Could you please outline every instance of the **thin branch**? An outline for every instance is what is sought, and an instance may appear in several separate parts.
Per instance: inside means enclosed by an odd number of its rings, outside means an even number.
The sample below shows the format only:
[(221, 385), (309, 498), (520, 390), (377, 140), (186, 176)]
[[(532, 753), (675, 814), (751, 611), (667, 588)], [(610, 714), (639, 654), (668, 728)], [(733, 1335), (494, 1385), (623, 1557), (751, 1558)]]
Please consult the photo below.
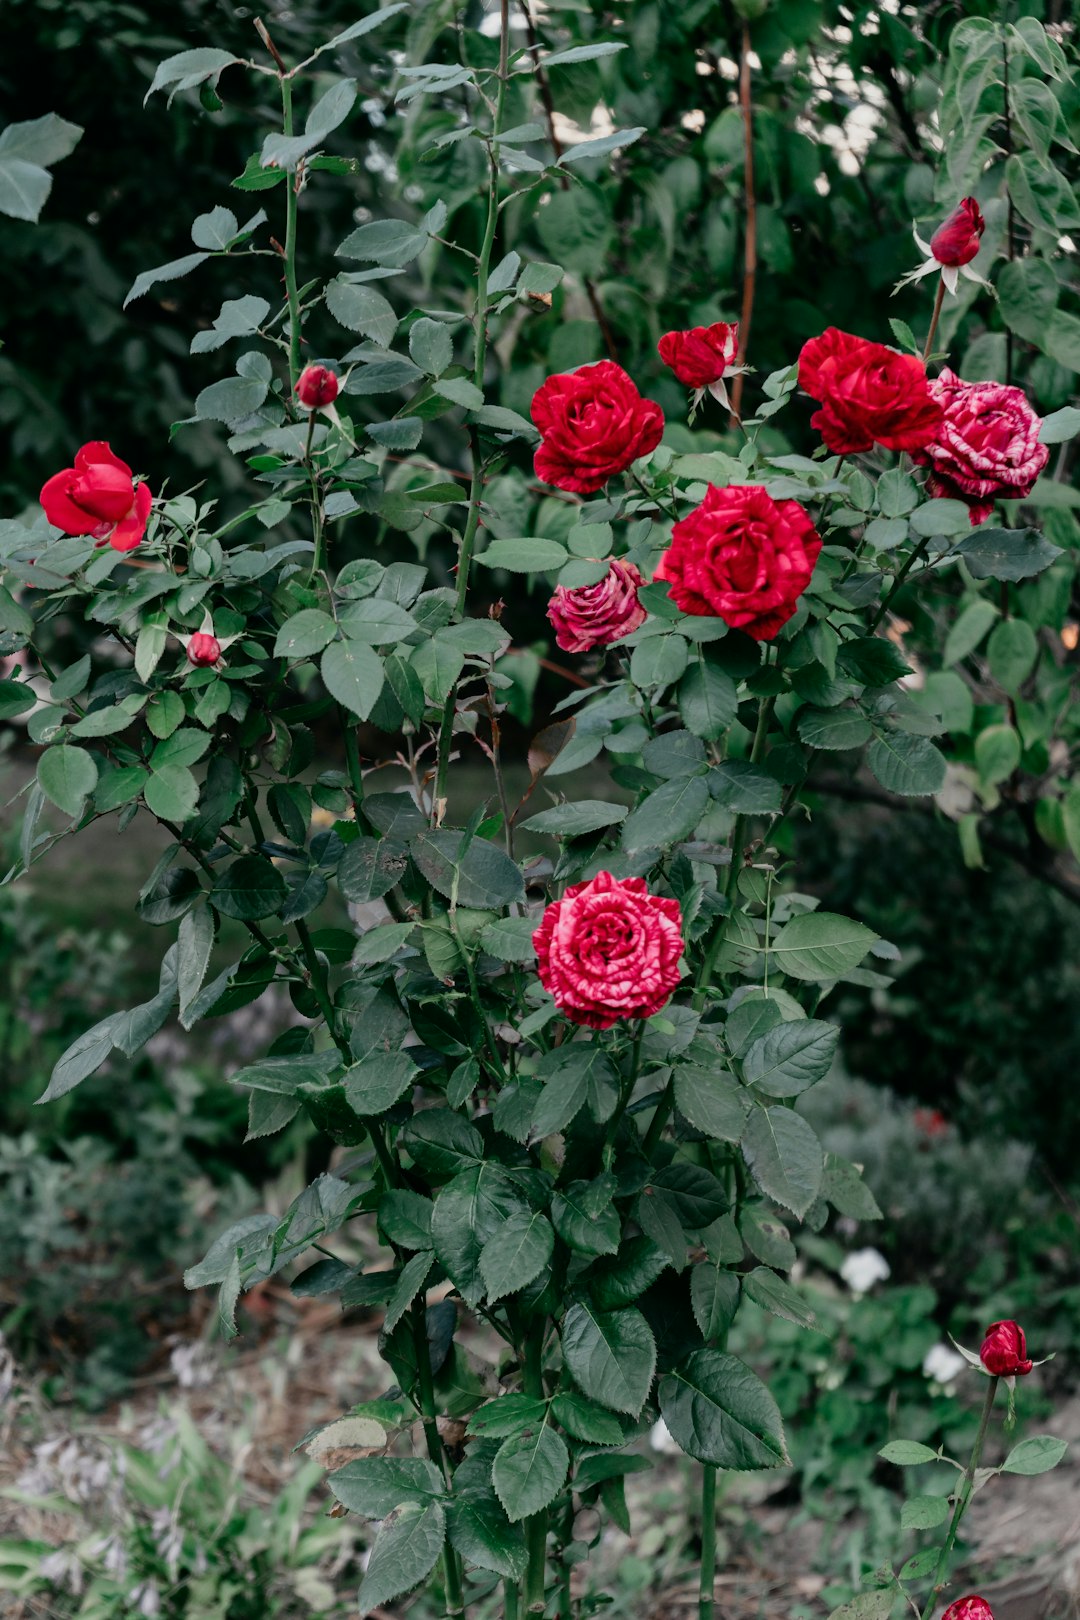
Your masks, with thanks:
[[(743, 294), (740, 318), (737, 364), (740, 368), (745, 364), (755, 297), (757, 262), (757, 211), (753, 159), (753, 132), (750, 55), (751, 45), (749, 25), (743, 21), (740, 57), (740, 103), (744, 127), (744, 177), (745, 213)], [(730, 426), (737, 427), (741, 418), (744, 373), (739, 370), (734, 379), (732, 388)]]

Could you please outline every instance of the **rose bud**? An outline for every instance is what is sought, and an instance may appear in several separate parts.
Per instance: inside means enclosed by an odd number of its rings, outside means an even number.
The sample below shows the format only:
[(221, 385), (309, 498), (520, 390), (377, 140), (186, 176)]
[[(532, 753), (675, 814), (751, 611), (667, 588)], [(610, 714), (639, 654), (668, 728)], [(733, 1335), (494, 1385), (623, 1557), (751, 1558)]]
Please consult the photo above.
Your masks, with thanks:
[(930, 395), (942, 408), (943, 418), (931, 441), (913, 454), (915, 461), (931, 468), (926, 488), (931, 495), (962, 500), (970, 506), (973, 527), (992, 515), (995, 499), (1019, 499), (1029, 494), (1049, 459), (1049, 448), (1040, 442), (1041, 421), (1020, 388), (993, 381), (967, 383), (946, 367), (930, 384)]
[(600, 361), (569, 373), (550, 376), (533, 395), (531, 417), (542, 438), (533, 460), (537, 478), (562, 489), (581, 494), (595, 493), (612, 477), (657, 448), (663, 435), (664, 419), (660, 406), (642, 397), (629, 375), (612, 361)]
[(212, 633), (198, 632), (188, 638), (186, 651), (189, 661), (194, 665), (202, 667), (215, 665), (221, 657), (222, 650), (220, 642)]
[(922, 239), (917, 227), (913, 227), (914, 240), (925, 258), (918, 267), (901, 278), (894, 290), (933, 274), (940, 273), (945, 286), (951, 295), (956, 293), (959, 275), (984, 286), (990, 285), (969, 265), (979, 252), (986, 223), (975, 198), (968, 197), (963, 200), (934, 233), (929, 244)]
[(311, 411), (331, 405), (339, 393), (340, 386), (338, 376), (327, 367), (313, 364), (306, 367), (301, 374), (297, 382), (295, 391), (298, 402), (307, 410)]
[(1035, 1363), (1027, 1357), (1026, 1339), (1023, 1329), (1014, 1321), (1007, 1320), (993, 1323), (988, 1329), (980, 1351), (980, 1360), (988, 1372), (995, 1376), (1011, 1377), (1028, 1375), (1032, 1370)]
[(645, 581), (635, 565), (613, 558), (606, 576), (595, 585), (572, 588), (557, 585), (546, 613), (556, 632), (557, 645), (564, 651), (583, 652), (619, 641), (640, 627), (648, 615), (638, 602), (637, 590)]
[(49, 523), (71, 536), (92, 535), (99, 545), (107, 543), (120, 552), (136, 548), (144, 536), (152, 504), (151, 492), (145, 482), (135, 485), (131, 468), (113, 453), (108, 443), (96, 441), (82, 446), (75, 456), (74, 466), (50, 477), (40, 491), (40, 499)]
[(662, 1008), (680, 980), (682, 948), (681, 913), (678, 901), (650, 894), (642, 877), (621, 880), (602, 870), (591, 881), (570, 886), (562, 899), (548, 905), (533, 939), (538, 959), (539, 977), (559, 1008), (574, 1023), (605, 1030), (621, 1019), (650, 1017)]
[(939, 227), (930, 240), (930, 252), (941, 266), (958, 268), (970, 262), (978, 254), (986, 224), (975, 198), (969, 197), (964, 199)]
[(741, 370), (735, 363), (738, 351), (738, 323), (719, 322), (707, 327), (699, 327), (666, 333), (659, 340), (658, 351), (662, 360), (671, 369), (678, 380), (695, 391), (694, 403), (695, 408), (706, 390), (725, 408), (730, 407), (723, 379)]
[(995, 1620), (989, 1602), (980, 1596), (970, 1595), (955, 1601), (946, 1608), (941, 1620)]

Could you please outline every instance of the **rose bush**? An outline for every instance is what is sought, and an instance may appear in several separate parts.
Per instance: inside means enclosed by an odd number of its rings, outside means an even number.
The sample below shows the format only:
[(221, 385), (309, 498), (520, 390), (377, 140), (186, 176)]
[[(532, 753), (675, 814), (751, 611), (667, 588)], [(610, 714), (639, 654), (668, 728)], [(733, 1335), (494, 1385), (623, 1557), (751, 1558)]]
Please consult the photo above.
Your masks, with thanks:
[[(250, 1133), (269, 1136), (301, 1114), (342, 1153), (287, 1208), (238, 1222), (187, 1273), (191, 1287), (215, 1286), (228, 1333), (241, 1292), (285, 1271), (294, 1290), (380, 1311), (390, 1390), (359, 1401), (363, 1446), (328, 1479), (337, 1504), (378, 1524), (359, 1601), (368, 1615), (430, 1577), (447, 1615), (458, 1616), (503, 1580), (505, 1614), (573, 1613), (585, 1506), (625, 1527), (628, 1449), (660, 1415), (679, 1449), (703, 1465), (701, 1616), (714, 1602), (716, 1471), (782, 1468), (789, 1452), (775, 1397), (726, 1340), (744, 1299), (801, 1326), (814, 1319), (795, 1284), (789, 1222), (873, 1221), (880, 1213), (856, 1165), (824, 1150), (798, 1101), (833, 1065), (848, 986), (887, 994), (890, 944), (797, 888), (785, 851), (818, 755), (840, 754), (897, 798), (940, 794), (948, 767), (936, 739), (961, 736), (975, 699), (956, 669), (1001, 615), (989, 659), (999, 717), (969, 766), (987, 816), (1024, 762), (1060, 808), (1072, 791), (1044, 730), (1013, 705), (1038, 656), (1017, 626), (1018, 586), (1052, 569), (1061, 549), (1028, 526), (972, 530), (967, 503), (936, 498), (927, 475), (879, 452), (929, 452), (947, 417), (929, 374), (942, 282), (920, 356), (830, 328), (757, 386), (739, 429), (666, 427), (647, 378), (607, 360), (550, 376), (532, 396), (532, 421), (487, 394), (526, 323), (548, 319), (563, 267), (523, 258), (505, 237), (517, 210), (563, 193), (567, 156), (521, 117), (545, 103), (539, 68), (601, 61), (622, 43), (596, 41), (560, 63), (519, 42), (504, 2), (498, 42), (474, 61), (409, 63), (395, 94), (402, 105), (456, 93), (443, 147), (470, 154), (420, 220), (364, 218), (340, 244), (330, 279), (301, 270), (305, 194), (341, 170), (320, 144), (351, 117), (359, 87), (312, 64), (391, 21), (399, 5), (368, 14), (292, 68), (260, 24), (265, 57), (245, 65), (279, 91), (283, 114), (235, 184), (277, 202), (280, 222), (216, 207), (194, 223), (194, 241), (220, 244), (140, 276), (129, 300), (220, 255), (275, 254), (284, 278), (280, 303), (226, 301), (207, 337), (242, 351), (196, 399), (193, 419), (240, 457), (250, 504), (225, 518), (201, 492), (156, 497), (100, 444), (47, 484), (41, 519), (5, 530), (4, 654), (20, 654), (49, 614), (81, 612), (109, 649), (46, 672), (47, 703), (16, 673), (0, 696), (41, 750), (24, 817), (19, 869), (95, 818), (153, 817), (168, 836), (137, 902), (142, 920), (170, 931), (155, 996), (87, 1030), (58, 1061), (46, 1096), (63, 1097), (117, 1049), (131, 1056), (176, 1012), (185, 1031), (282, 987), (297, 1017), (265, 1054), (230, 1077), (248, 1099)], [(564, 650), (603, 651), (569, 693), (532, 740), (520, 798), (505, 768), (502, 720), (540, 654), (516, 642), (517, 575), (540, 586)], [(217, 99), (217, 80), (242, 60), (213, 50), (161, 62), (150, 89)], [(972, 449), (1003, 467), (1029, 466), (1031, 421), (1007, 410)], [(983, 1425), (934, 1568), (926, 1614), (935, 1606), (998, 1386), (993, 1361)], [(793, 454), (783, 431), (799, 385), (817, 401), (818, 454)], [(933, 625), (935, 666), (920, 687), (904, 652), (909, 602)], [(429, 277), (446, 252), (476, 267), (468, 301), (448, 310)], [(384, 1256), (367, 1268), (333, 1247), (356, 1221), (373, 1228)], [(478, 804), (454, 772), (466, 752), (491, 767), (491, 793)], [(461, 1343), (460, 1326), (475, 1315), (505, 1349), (486, 1362)], [(633, 146), (637, 126), (583, 144), (582, 162)], [(478, 188), (485, 225), (479, 240), (460, 231), (458, 213)], [(885, 1582), (906, 1597), (931, 1571), (925, 1560)], [(1024, 1372), (1025, 1342), (994, 1325), (1014, 1372)], [(416, 562), (394, 554), (388, 534), (416, 538)], [(325, 769), (315, 765), (316, 731), (338, 749)], [(1042, 444), (1067, 438), (1068, 420), (1040, 424)], [(449, 26), (432, 53), (461, 45)]]

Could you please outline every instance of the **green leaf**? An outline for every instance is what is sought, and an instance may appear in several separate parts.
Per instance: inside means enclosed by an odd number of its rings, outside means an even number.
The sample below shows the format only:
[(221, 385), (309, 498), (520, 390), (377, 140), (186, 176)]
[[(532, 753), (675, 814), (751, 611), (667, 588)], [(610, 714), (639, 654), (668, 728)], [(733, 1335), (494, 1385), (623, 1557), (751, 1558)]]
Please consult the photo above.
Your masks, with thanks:
[(32, 688), (20, 681), (12, 679), (2, 679), (0, 683), (0, 720), (10, 719), (31, 708), (38, 702), (38, 696)]
[(675, 1070), (674, 1091), (677, 1110), (697, 1129), (716, 1140), (735, 1142), (741, 1140), (749, 1106), (749, 1098), (730, 1073), (718, 1068), (702, 1068), (681, 1064)]
[(604, 1174), (591, 1181), (575, 1181), (553, 1195), (551, 1207), (551, 1218), (560, 1237), (567, 1245), (578, 1252), (592, 1256), (614, 1255), (619, 1247), (621, 1220), (613, 1200), (616, 1184), (610, 1175)]
[(410, 850), (417, 867), (441, 894), (463, 906), (482, 910), (500, 907), (524, 900), (524, 885), (520, 869), (503, 850), (483, 839), (474, 837), (460, 854), (463, 838), (460, 832), (448, 828), (420, 834), (411, 841)]
[(656, 1359), (656, 1347), (652, 1332), (640, 1311), (633, 1307), (611, 1312), (598, 1312), (585, 1302), (570, 1306), (562, 1320), (561, 1337), (565, 1364), (582, 1392), (603, 1406), (637, 1418), (651, 1389)]
[(777, 1106), (752, 1111), (742, 1142), (743, 1153), (758, 1184), (769, 1197), (802, 1218), (820, 1194), (824, 1168), (824, 1157), (820, 1141), (808, 1123), (790, 1108)]
[(320, 666), (323, 682), (332, 697), (360, 719), (367, 719), (383, 687), (384, 673), (382, 661), (372, 649), (360, 642), (342, 640), (331, 643), (323, 653)]
[(115, 1043), (113, 1037), (118, 1021), (124, 1014), (113, 1013), (83, 1033), (66, 1049), (53, 1068), (47, 1089), (38, 1100), (42, 1104), (53, 1101), (69, 1092), (97, 1069), (109, 1055)]
[(74, 820), (81, 816), (87, 797), (93, 792), (98, 780), (98, 772), (92, 756), (81, 748), (71, 745), (58, 745), (49, 748), (39, 757), (36, 774), (38, 783), (46, 797), (62, 811)]
[(285, 901), (288, 892), (284, 878), (268, 859), (254, 855), (240, 856), (218, 877), (210, 896), (211, 903), (220, 913), (241, 921), (258, 920), (276, 912)]
[(840, 1214), (854, 1220), (876, 1220), (881, 1218), (882, 1212), (863, 1178), (858, 1166), (835, 1154), (827, 1153), (822, 1194)]
[(447, 327), (443, 322), (427, 318), (423, 318), (413, 324), (409, 333), (409, 352), (414, 363), (428, 376), (437, 378), (453, 364), (453, 340)]
[(991, 675), (999, 687), (1007, 693), (1015, 695), (1032, 670), (1038, 655), (1038, 643), (1033, 628), (1023, 619), (1010, 618), (999, 622), (991, 634), (987, 649)]
[[(575, 838), (621, 822), (627, 817), (627, 806), (592, 800), (580, 800), (575, 802), (560, 804), (539, 813), (520, 823), (521, 829), (566, 838)], [(34, 701), (32, 693), (29, 701)]]
[(543, 1214), (530, 1210), (514, 1214), (485, 1243), (479, 1262), (489, 1301), (494, 1302), (527, 1286), (543, 1271), (553, 1253), (554, 1235), (551, 1225)]
[(510, 1523), (494, 1492), (471, 1488), (455, 1492), (447, 1508), (447, 1528), (449, 1542), (467, 1563), (516, 1582), (524, 1574), (527, 1562), (526, 1548), (522, 1531)]
[(475, 560), (487, 567), (501, 568), (511, 572), (530, 573), (549, 572), (563, 566), (568, 560), (567, 548), (556, 541), (541, 538), (537, 539), (494, 539)]
[(620, 1445), (624, 1439), (622, 1423), (613, 1414), (571, 1389), (557, 1394), (551, 1401), (551, 1414), (564, 1430), (576, 1439), (595, 1445), (614, 1446)]
[(637, 141), (646, 131), (644, 125), (626, 129), (614, 131), (606, 135), (580, 142), (576, 142), (562, 153), (558, 160), (560, 165), (565, 166), (590, 159), (630, 145)]
[(347, 1069), (342, 1077), (342, 1083), (349, 1105), (361, 1116), (377, 1116), (391, 1108), (412, 1084), (414, 1076), (420, 1071), (407, 1052), (376, 1052)]
[(911, 1466), (939, 1460), (936, 1451), (922, 1443), (904, 1440), (895, 1440), (887, 1443), (877, 1454), (885, 1460), (899, 1467)]
[(1025, 1438), (1010, 1452), (1001, 1466), (1003, 1472), (1028, 1476), (1044, 1473), (1054, 1468), (1062, 1459), (1068, 1447), (1066, 1441), (1050, 1435), (1039, 1435)]
[(867, 762), (876, 779), (889, 791), (899, 795), (915, 796), (938, 793), (944, 785), (946, 773), (946, 760), (929, 738), (898, 731), (888, 731), (874, 740), (867, 752)]
[(408, 859), (405, 845), (392, 838), (377, 838), (362, 836), (348, 845), (338, 867), (337, 878), (341, 894), (349, 902), (360, 905), (382, 897), (400, 881), (407, 867)]
[(543, 58), (541, 64), (545, 70), (555, 67), (588, 61), (607, 56), (626, 48), (626, 43), (598, 42), (568, 48), (550, 53)]
[(710, 769), (707, 781), (711, 795), (719, 805), (738, 814), (765, 815), (778, 812), (781, 806), (781, 790), (779, 781), (764, 770), (747, 760), (730, 759)]
[(392, 306), (384, 296), (371, 286), (353, 283), (346, 274), (342, 274), (330, 281), (326, 287), (325, 301), (330, 314), (346, 329), (368, 338), (383, 348), (387, 348), (394, 338), (398, 325), (398, 318)]
[(797, 723), (798, 735), (808, 746), (824, 750), (846, 750), (861, 747), (873, 735), (871, 726), (864, 716), (856, 710), (841, 708), (827, 710), (810, 708), (800, 711)]
[(428, 1458), (373, 1457), (358, 1458), (330, 1474), (328, 1482), (336, 1498), (348, 1509), (372, 1520), (382, 1520), (398, 1506), (405, 1502), (421, 1508), (444, 1493), (442, 1474)]
[(780, 1414), (773, 1397), (757, 1375), (734, 1356), (709, 1348), (692, 1353), (678, 1368), (661, 1379), (659, 1387), (660, 1409), (670, 1432), (683, 1451), (702, 1462), (729, 1470), (753, 1470), (782, 1466), (789, 1463)]
[(695, 1320), (704, 1338), (708, 1340), (726, 1335), (734, 1319), (740, 1296), (740, 1281), (738, 1276), (727, 1267), (710, 1258), (692, 1267), (690, 1279), (691, 1304)]
[(430, 1502), (426, 1507), (407, 1502), (394, 1508), (382, 1522), (372, 1548), (359, 1593), (359, 1613), (363, 1618), (416, 1586), (431, 1572), (441, 1553), (446, 1535), (445, 1509), (441, 1502)]
[(858, 1593), (851, 1601), (831, 1611), (828, 1620), (888, 1620), (897, 1595), (894, 1587)]
[(737, 712), (737, 693), (735, 683), (730, 675), (699, 654), (688, 668), (679, 685), (677, 699), (680, 716), (689, 731), (706, 740), (716, 740), (726, 732), (734, 720)]
[(1046, 444), (1060, 443), (1070, 440), (1080, 433), (1080, 409), (1068, 406), (1052, 413), (1043, 419), (1039, 436), (1040, 442)]
[(430, 240), (427, 230), (402, 220), (390, 219), (365, 223), (350, 234), (335, 251), (338, 256), (376, 263), (391, 268), (401, 268), (416, 258)]
[(747, 1084), (755, 1085), (771, 1096), (784, 1097), (797, 1095), (825, 1076), (831, 1067), (839, 1037), (838, 1026), (813, 1019), (778, 1024), (752, 1043), (743, 1058), (743, 1075)]
[(224, 50), (208, 46), (183, 51), (171, 56), (158, 64), (153, 79), (144, 99), (144, 105), (155, 92), (170, 86), (169, 104), (177, 92), (208, 82), (215, 86), (224, 68), (242, 60)]
[(710, 800), (709, 788), (704, 777), (694, 776), (666, 782), (647, 796), (623, 823), (620, 838), (621, 847), (628, 852), (654, 848), (666, 848), (689, 837), (704, 816)]
[(989, 629), (999, 617), (998, 611), (994, 604), (984, 599), (979, 599), (969, 604), (951, 627), (946, 638), (943, 662), (948, 667), (960, 662), (976, 650)]
[(474, 1413), (468, 1424), (468, 1434), (484, 1438), (503, 1439), (520, 1434), (526, 1430), (534, 1431), (542, 1425), (546, 1419), (548, 1404), (546, 1400), (532, 1398), (521, 1393), (508, 1393), (488, 1402)]
[(401, 641), (419, 628), (413, 615), (396, 602), (377, 596), (347, 604), (338, 615), (342, 634), (351, 641), (358, 641), (371, 645), (385, 645)]
[(274, 656), (295, 659), (303, 658), (319, 652), (333, 640), (337, 632), (335, 620), (322, 610), (310, 608), (295, 613), (282, 625), (277, 634), (273, 650)]
[(437, 1194), (432, 1221), (432, 1234), (436, 1255), (467, 1304), (474, 1306), (483, 1298), (485, 1286), (480, 1267), (480, 1256), (486, 1243), (510, 1216), (520, 1213), (525, 1206), (523, 1199), (506, 1173), (496, 1165), (485, 1163), (463, 1170)]
[(194, 814), (198, 800), (198, 784), (192, 772), (184, 765), (167, 762), (159, 768), (153, 768), (143, 790), (148, 808), (156, 815), (166, 820), (183, 822)]
[(681, 679), (687, 668), (689, 651), (687, 641), (680, 635), (669, 633), (650, 637), (634, 647), (631, 655), (630, 678), (638, 688), (662, 689)]
[(209, 963), (215, 936), (213, 914), (207, 906), (200, 905), (190, 908), (181, 919), (178, 936), (178, 987), (180, 1016), (183, 1020), (203, 983)]
[(532, 962), (536, 954), (533, 940), (535, 929), (535, 920), (527, 917), (523, 918), (512, 917), (498, 919), (482, 928), (479, 940), (482, 949), (499, 960), (520, 963)]
[(816, 1314), (799, 1292), (783, 1278), (767, 1267), (758, 1267), (743, 1277), (743, 1290), (746, 1296), (762, 1308), (774, 1315), (804, 1328), (813, 1328), (817, 1326)]
[(552, 1050), (541, 1059), (537, 1073), (543, 1087), (534, 1113), (530, 1134), (532, 1141), (540, 1140), (565, 1130), (588, 1100), (595, 1118), (609, 1117), (617, 1095), (617, 1076), (610, 1058), (598, 1044), (592, 1041), (572, 1041)]
[(863, 924), (840, 915), (822, 912), (810, 912), (793, 917), (773, 939), (770, 951), (772, 962), (790, 977), (813, 982), (836, 978), (850, 971), (858, 965), (879, 936)]
[(1019, 735), (1012, 726), (1005, 724), (987, 726), (975, 737), (975, 762), (981, 779), (987, 786), (993, 786), (1009, 778), (1019, 766), (1022, 752)]
[(972, 576), (977, 579), (990, 578), (1013, 582), (1032, 577), (1042, 572), (1061, 554), (1061, 548), (1053, 544), (1035, 529), (1009, 530), (980, 526), (954, 548), (954, 554), (962, 558)]
[(1060, 288), (1052, 266), (1039, 256), (1033, 255), (1004, 262), (1001, 266), (996, 281), (1001, 314), (1007, 327), (1026, 341), (1044, 348), (1049, 321), (1058, 303)]
[(569, 1466), (569, 1456), (565, 1443), (557, 1432), (548, 1425), (542, 1425), (533, 1433), (514, 1436), (504, 1441), (494, 1460), (492, 1478), (495, 1490), (509, 1520), (515, 1523), (540, 1511), (554, 1499), (565, 1482)]
[(905, 1530), (919, 1530), (932, 1529), (944, 1523), (950, 1512), (949, 1500), (943, 1496), (916, 1496), (906, 1500), (901, 1506), (901, 1528)]

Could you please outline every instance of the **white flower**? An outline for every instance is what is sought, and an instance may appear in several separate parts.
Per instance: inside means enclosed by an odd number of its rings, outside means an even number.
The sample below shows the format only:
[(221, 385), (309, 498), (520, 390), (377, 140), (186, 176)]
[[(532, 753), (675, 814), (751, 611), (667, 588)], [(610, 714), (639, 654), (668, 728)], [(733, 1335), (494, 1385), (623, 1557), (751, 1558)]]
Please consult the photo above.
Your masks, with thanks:
[(923, 1360), (922, 1371), (926, 1377), (942, 1385), (950, 1384), (965, 1368), (967, 1364), (965, 1358), (959, 1353), (943, 1342), (939, 1342), (930, 1347)]
[(840, 1269), (840, 1275), (853, 1294), (859, 1295), (868, 1292), (877, 1282), (887, 1280), (891, 1274), (891, 1268), (882, 1254), (870, 1247), (851, 1252), (845, 1259)]
[(680, 1448), (672, 1436), (664, 1420), (660, 1418), (652, 1427), (649, 1434), (650, 1448), (657, 1452), (665, 1454), (679, 1454)]

